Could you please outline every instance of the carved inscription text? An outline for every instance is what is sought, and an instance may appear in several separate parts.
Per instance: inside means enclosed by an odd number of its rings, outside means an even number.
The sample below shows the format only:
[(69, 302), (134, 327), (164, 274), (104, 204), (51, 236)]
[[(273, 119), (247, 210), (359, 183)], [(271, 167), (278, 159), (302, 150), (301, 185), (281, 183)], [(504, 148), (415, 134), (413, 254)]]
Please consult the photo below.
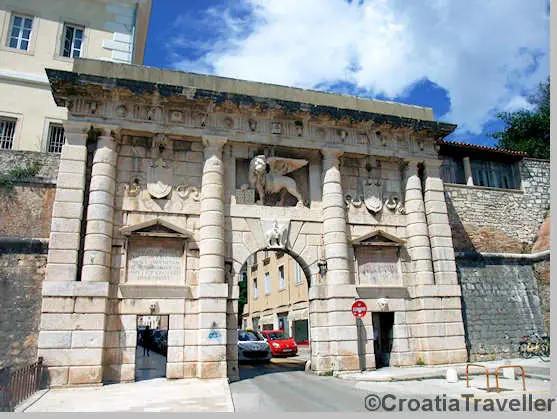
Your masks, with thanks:
[(128, 282), (171, 282), (175, 283), (183, 281), (184, 276), (182, 259), (183, 251), (183, 244), (175, 241), (167, 240), (158, 240), (152, 243), (139, 242), (132, 245), (128, 256)]

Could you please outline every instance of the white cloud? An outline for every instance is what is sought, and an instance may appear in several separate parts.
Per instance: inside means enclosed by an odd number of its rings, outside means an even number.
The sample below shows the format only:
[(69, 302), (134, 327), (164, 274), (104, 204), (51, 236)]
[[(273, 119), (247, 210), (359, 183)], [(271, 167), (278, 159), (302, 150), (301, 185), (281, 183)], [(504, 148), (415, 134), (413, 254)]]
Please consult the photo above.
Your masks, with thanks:
[[(549, 21), (547, 0), (373, 0), (348, 2), (341, 0), (242, 0), (233, 2), (234, 6), (210, 9), (208, 31), (214, 31), (208, 45), (204, 42), (198, 57), (173, 57), (174, 67), (188, 71), (203, 71), (231, 77), (309, 88), (347, 81), (372, 94), (383, 94), (391, 98), (403, 95), (413, 83), (426, 78), (447, 90), (451, 101), (451, 109), (442, 119), (459, 124), (459, 132), (480, 133), (483, 125), (498, 111), (512, 109), (525, 104), (525, 91), (533, 88), (549, 74)], [(185, 30), (177, 39), (187, 39), (189, 33)], [(242, 13), (237, 13), (239, 3)]]

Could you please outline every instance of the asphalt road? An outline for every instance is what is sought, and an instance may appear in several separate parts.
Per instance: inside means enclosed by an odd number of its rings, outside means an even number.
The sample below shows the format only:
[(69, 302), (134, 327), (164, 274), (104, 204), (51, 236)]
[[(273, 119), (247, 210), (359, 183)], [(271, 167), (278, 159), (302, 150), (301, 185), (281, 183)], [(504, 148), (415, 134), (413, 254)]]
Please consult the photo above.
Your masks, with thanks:
[(331, 377), (318, 376), (304, 373), (305, 359), (287, 359), (273, 359), (270, 364), (240, 364), (240, 380), (230, 384), (234, 405), (236, 412), (248, 412), (259, 411), (263, 412), (280, 411), (354, 411), (359, 412), (366, 411), (364, 407), (364, 398), (370, 391), (357, 389), (350, 383)]

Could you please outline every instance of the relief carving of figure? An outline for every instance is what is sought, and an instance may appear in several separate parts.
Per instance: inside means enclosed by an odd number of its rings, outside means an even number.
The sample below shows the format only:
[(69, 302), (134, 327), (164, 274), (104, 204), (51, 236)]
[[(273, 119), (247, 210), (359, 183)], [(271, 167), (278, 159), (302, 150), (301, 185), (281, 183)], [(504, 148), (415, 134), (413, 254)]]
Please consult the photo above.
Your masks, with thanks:
[(258, 204), (263, 205), (265, 200), (266, 195), (274, 193), (281, 193), (281, 198), (276, 206), (283, 206), (287, 192), (294, 196), (297, 200), (298, 205), (303, 202), (303, 198), (297, 188), (296, 181), (292, 178), (285, 175), (294, 171), (306, 165), (308, 161), (303, 159), (299, 159), (275, 157), (267, 157), (263, 155), (258, 155), (251, 160), (249, 168), (249, 178), (250, 186), (256, 188), (259, 195), (259, 199)]
[(287, 228), (284, 226), (279, 226), (277, 221), (275, 220), (272, 228), (265, 233), (267, 243), (269, 247), (277, 247), (284, 248), (286, 243), (287, 237)]

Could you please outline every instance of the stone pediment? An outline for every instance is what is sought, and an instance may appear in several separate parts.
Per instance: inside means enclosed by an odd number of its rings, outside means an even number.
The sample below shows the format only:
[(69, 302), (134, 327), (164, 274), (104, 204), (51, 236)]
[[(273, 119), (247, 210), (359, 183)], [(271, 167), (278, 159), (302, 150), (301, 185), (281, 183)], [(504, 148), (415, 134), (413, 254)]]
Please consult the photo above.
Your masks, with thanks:
[(124, 227), (119, 230), (125, 236), (135, 235), (142, 236), (167, 237), (172, 237), (189, 239), (193, 236), (186, 230), (167, 221), (160, 218), (156, 218), (130, 226)]
[(405, 240), (399, 238), (393, 235), (387, 233), (381, 230), (376, 230), (376, 231), (360, 237), (352, 241), (352, 244), (356, 246), (394, 246), (399, 247), (405, 245)]

